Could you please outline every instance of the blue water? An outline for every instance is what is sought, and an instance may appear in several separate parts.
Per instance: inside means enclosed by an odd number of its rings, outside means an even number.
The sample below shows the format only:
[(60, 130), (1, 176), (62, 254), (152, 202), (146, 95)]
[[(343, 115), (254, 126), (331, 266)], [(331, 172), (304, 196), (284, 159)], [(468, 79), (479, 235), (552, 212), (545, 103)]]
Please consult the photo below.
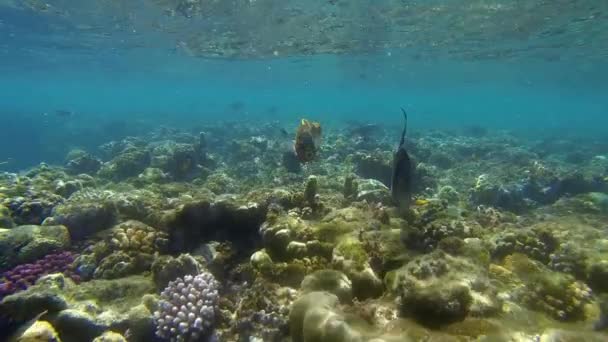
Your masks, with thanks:
[[(54, 27), (71, 27), (65, 20), (0, 6), (0, 23), (10, 24), (11, 32), (0, 37), (0, 121), (0, 162), (12, 157), (4, 169), (19, 169), (42, 161), (60, 162), (67, 151), (75, 147), (93, 149), (103, 142), (163, 125), (193, 128), (200, 124), (223, 120), (258, 122), (278, 120), (295, 127), (300, 117), (305, 116), (329, 125), (352, 119), (400, 126), (399, 106), (409, 108), (412, 130), (455, 128), (473, 124), (531, 135), (571, 135), (607, 137), (608, 122), (608, 59), (560, 58), (549, 60), (524, 56), (520, 58), (469, 59), (440, 56), (436, 58), (413, 58), (415, 47), (403, 49), (385, 49), (365, 54), (299, 56), (252, 59), (208, 59), (190, 56), (164, 44), (120, 49), (121, 36), (111, 37), (115, 44), (102, 43), (93, 50), (82, 48), (91, 42), (80, 42), (77, 36), (44, 33), (52, 21)], [(69, 110), (75, 114), (72, 118), (54, 116), (55, 110)]]

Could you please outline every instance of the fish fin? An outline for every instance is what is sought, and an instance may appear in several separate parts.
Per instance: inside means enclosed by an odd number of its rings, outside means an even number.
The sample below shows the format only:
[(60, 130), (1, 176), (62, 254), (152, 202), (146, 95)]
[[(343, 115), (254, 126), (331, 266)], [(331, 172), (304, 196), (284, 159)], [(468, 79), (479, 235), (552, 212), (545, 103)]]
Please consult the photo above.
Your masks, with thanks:
[(408, 119), (406, 111), (401, 107), (401, 110), (403, 114), (404, 118), (404, 126), (401, 137), (400, 143), (399, 145), (400, 147), (404, 145), (405, 141), (405, 136), (407, 131), (407, 127)]

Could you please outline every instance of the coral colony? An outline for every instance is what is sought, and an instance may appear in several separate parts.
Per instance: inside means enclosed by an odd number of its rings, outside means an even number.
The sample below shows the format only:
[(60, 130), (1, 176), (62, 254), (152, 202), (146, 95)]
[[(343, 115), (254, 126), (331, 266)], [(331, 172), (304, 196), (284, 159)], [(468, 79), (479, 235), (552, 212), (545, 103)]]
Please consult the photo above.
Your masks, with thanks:
[(19, 265), (10, 270), (3, 272), (0, 276), (0, 298), (1, 298), (21, 290), (24, 290), (35, 283), (38, 279), (47, 274), (62, 273), (76, 282), (80, 281), (80, 277), (73, 271), (71, 267), (76, 255), (68, 251), (52, 253), (32, 263)]
[(154, 318), (157, 325), (156, 334), (160, 337), (174, 341), (191, 341), (211, 333), (214, 327), (219, 296), (218, 290), (219, 285), (212, 274), (206, 272), (195, 276), (189, 275), (171, 282), (161, 293), (161, 299), (159, 303), (159, 310), (154, 313)]

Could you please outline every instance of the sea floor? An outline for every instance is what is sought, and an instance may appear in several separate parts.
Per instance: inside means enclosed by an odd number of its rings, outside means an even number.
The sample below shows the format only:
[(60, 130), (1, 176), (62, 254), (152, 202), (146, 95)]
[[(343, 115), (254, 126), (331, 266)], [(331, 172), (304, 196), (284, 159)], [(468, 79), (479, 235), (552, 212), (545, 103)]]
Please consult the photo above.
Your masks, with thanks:
[(293, 156), (293, 137), (277, 122), (254, 125), (219, 123), (201, 127), (201, 134), (166, 127), (143, 135), (105, 143), (94, 151), (71, 150), (63, 165), (41, 164), (21, 173), (0, 173), (0, 306), (2, 338), (42, 336), (39, 341), (263, 341), (607, 341), (608, 322), (608, 156), (605, 142), (571, 138), (529, 138), (478, 127), (455, 130), (413, 132), (405, 144), (416, 166), (412, 181), (414, 198), (409, 208), (395, 208), (390, 191), (393, 154), (400, 132), (368, 123), (351, 123), (323, 130), (323, 140), (314, 160), (303, 165)]

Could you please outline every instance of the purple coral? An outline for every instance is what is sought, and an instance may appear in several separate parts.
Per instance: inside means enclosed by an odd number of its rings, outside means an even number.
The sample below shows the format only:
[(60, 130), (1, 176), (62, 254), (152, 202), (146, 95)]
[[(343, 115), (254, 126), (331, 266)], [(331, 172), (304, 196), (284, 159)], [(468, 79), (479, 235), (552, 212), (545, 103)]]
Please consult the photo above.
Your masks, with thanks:
[(32, 263), (18, 265), (12, 269), (0, 274), (0, 300), (5, 297), (16, 292), (27, 289), (31, 285), (35, 284), (38, 279), (45, 275), (55, 273), (62, 273), (77, 282), (80, 281), (79, 276), (72, 272), (71, 266), (76, 256), (72, 252), (64, 251), (49, 254), (42, 258)]
[(188, 275), (183, 278), (179, 278), (169, 283), (167, 287), (162, 291), (158, 309), (153, 315), (157, 326), (156, 333), (159, 337), (173, 341), (193, 341), (212, 332), (215, 324), (215, 315), (218, 305), (219, 296), (218, 292), (219, 284), (211, 273), (204, 272), (196, 276)]

